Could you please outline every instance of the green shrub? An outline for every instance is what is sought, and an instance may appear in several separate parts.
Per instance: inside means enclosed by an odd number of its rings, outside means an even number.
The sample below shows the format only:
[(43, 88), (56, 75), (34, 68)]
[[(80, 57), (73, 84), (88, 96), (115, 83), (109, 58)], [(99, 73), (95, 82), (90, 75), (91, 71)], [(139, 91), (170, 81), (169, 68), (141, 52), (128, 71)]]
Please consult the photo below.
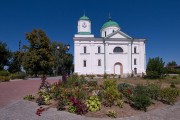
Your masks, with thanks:
[(66, 83), (67, 88), (68, 87), (72, 87), (81, 85), (80, 77), (76, 74), (72, 74), (68, 79)]
[(22, 72), (16, 72), (18, 73), (11, 74), (10, 77), (12, 79), (25, 79), (26, 75), (26, 73)]
[(10, 80), (9, 76), (0, 76), (0, 82), (6, 82), (10, 81)]
[(85, 104), (87, 105), (88, 109), (88, 111), (95, 112), (99, 110), (100, 110), (101, 106), (101, 103), (98, 97), (99, 96), (90, 96), (88, 100), (86, 100)]
[(107, 106), (111, 106), (114, 105), (115, 101), (117, 101), (117, 100), (122, 98), (121, 94), (119, 93), (117, 89), (116, 89), (112, 86), (113, 87), (108, 87), (108, 88), (104, 90), (104, 94), (105, 104), (103, 105)]
[(158, 97), (160, 90), (160, 85), (155, 83), (148, 83), (147, 86), (147, 95), (152, 99), (153, 99), (157, 100), (158, 98)]
[(95, 75), (91, 74), (87, 76), (91, 79), (94, 79)]
[(105, 73), (103, 76), (104, 79), (107, 79), (108, 75)]
[(134, 87), (130, 84), (126, 83), (120, 83), (118, 86), (118, 91), (122, 93), (125, 98), (125, 102), (130, 103), (131, 103), (132, 95), (133, 95), (133, 91)]
[(167, 74), (180, 74), (180, 70), (172, 68), (167, 68), (166, 70)]
[(9, 72), (5, 70), (1, 70), (3, 71), (0, 71), (0, 76), (9, 76)]
[(118, 99), (115, 104), (117, 106), (120, 108), (123, 108), (123, 104), (124, 104), (123, 100)]
[(112, 110), (108, 110), (106, 114), (108, 117), (116, 118), (117, 116), (117, 115), (116, 111)]
[(148, 87), (144, 85), (139, 84), (137, 85), (136, 85), (133, 91), (133, 94), (136, 95), (145, 95), (145, 96), (149, 94), (147, 94), (148, 92)]
[(114, 88), (115, 90), (117, 87), (117, 85), (116, 80), (112, 79), (109, 79), (105, 80), (103, 84), (105, 89), (109, 88), (110, 87)]
[(88, 81), (88, 86), (91, 86), (96, 87), (98, 85), (97, 81)]
[(169, 104), (174, 104), (177, 100), (177, 96), (178, 98), (180, 94), (180, 90), (176, 88), (165, 88), (161, 89), (161, 90), (159, 95), (162, 101)]
[(62, 97), (60, 97), (58, 101), (58, 103), (56, 107), (58, 111), (60, 111), (65, 110), (66, 102), (66, 100)]
[(122, 92), (126, 89), (133, 89), (133, 86), (131, 84), (127, 83), (122, 83), (118, 84), (118, 88), (117, 86), (119, 92)]
[(171, 82), (170, 87), (172, 88), (176, 88), (175, 83), (173, 82)]
[(151, 99), (147, 96), (139, 94), (139, 95), (134, 96), (133, 99), (133, 107), (135, 107), (137, 109), (147, 111), (147, 107), (150, 106), (151, 102)]
[(73, 89), (70, 94), (72, 94), (74, 97), (75, 98), (79, 100), (85, 100), (88, 96), (87, 95), (87, 91), (82, 89), (82, 88), (77, 87)]
[(27, 95), (22, 99), (31, 101), (35, 99), (36, 98), (32, 95)]
[(76, 111), (76, 107), (74, 106), (69, 106), (68, 111), (68, 112), (73, 113)]

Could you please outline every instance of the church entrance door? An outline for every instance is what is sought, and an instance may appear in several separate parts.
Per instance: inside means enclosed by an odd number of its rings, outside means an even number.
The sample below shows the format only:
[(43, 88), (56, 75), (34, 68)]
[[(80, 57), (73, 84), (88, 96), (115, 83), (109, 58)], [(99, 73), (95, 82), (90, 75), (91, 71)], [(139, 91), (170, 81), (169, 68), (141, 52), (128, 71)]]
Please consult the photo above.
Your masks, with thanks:
[(121, 75), (123, 74), (123, 67), (121, 63), (118, 62), (114, 64), (114, 74)]

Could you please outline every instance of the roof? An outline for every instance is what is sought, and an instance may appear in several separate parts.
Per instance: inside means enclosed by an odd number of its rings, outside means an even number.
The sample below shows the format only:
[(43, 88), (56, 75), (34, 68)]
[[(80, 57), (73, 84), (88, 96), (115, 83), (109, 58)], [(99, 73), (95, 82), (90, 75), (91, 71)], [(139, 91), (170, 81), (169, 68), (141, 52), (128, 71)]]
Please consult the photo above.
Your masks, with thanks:
[(118, 23), (114, 21), (111, 19), (110, 19), (105, 23), (104, 24), (101, 29), (102, 29), (113, 26), (118, 27), (119, 27)]
[(88, 17), (84, 15), (78, 19), (81, 20), (90, 20), (89, 17)]

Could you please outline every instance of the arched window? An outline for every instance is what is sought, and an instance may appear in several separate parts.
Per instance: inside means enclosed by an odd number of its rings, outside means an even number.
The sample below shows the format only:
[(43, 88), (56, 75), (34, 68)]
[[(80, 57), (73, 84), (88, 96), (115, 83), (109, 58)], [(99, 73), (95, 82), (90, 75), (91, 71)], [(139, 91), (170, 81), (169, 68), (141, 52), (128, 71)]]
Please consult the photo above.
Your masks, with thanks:
[(120, 47), (115, 47), (113, 51), (115, 53), (123, 52), (123, 49)]

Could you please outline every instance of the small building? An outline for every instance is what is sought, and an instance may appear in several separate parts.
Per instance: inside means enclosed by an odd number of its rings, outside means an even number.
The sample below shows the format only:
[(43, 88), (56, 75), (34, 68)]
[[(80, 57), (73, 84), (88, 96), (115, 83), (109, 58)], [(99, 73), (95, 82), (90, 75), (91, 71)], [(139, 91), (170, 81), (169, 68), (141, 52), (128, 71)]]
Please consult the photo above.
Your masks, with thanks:
[(140, 74), (145, 73), (146, 67), (146, 60), (145, 43), (146, 39), (139, 39), (133, 38), (122, 31), (121, 28), (118, 23), (114, 21), (109, 17), (108, 21), (103, 24), (100, 30), (100, 37), (96, 38), (94, 36), (91, 32), (91, 22), (89, 18), (89, 17), (85, 16), (80, 17), (78, 21), (77, 30), (77, 34), (75, 34), (73, 39), (74, 41), (74, 60), (75, 68), (74, 72), (80, 75), (82, 74), (86, 75), (87, 74), (115, 74), (123, 76), (131, 75), (132, 73), (142, 75)]

